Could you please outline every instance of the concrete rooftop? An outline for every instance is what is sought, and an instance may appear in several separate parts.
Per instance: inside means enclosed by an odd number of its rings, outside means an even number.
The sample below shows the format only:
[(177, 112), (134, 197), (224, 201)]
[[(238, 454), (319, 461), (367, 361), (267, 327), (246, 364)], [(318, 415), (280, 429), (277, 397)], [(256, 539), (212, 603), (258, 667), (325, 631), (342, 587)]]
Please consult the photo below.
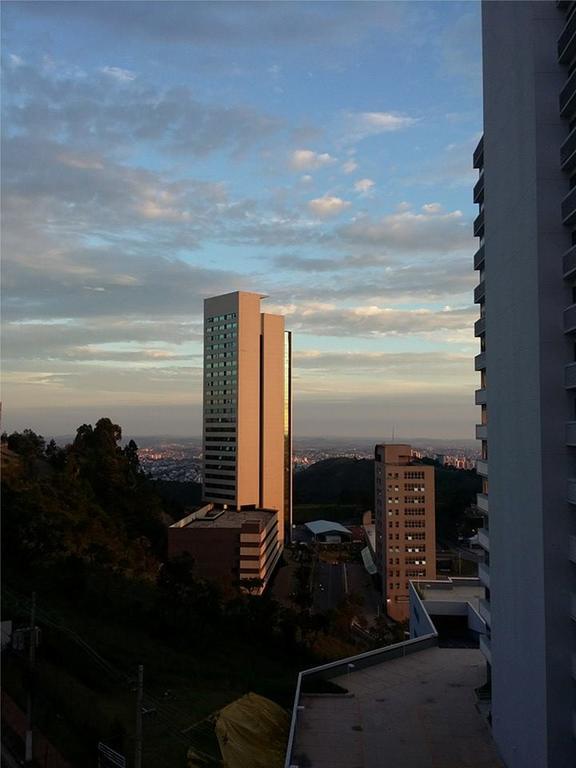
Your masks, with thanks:
[(435, 602), (468, 602), (478, 611), (478, 601), (485, 597), (485, 587), (476, 579), (468, 579), (469, 584), (463, 583), (467, 580), (449, 581), (449, 585), (443, 581), (430, 582), (418, 581), (416, 583), (424, 601)]
[(475, 707), (475, 689), (485, 683), (485, 661), (480, 651), (473, 649), (453, 649), (432, 647), (349, 674), (335, 677), (333, 681), (350, 692), (346, 695), (301, 695), (300, 704), (305, 708), (298, 712), (298, 720), (291, 765), (305, 768), (504, 768), (495, 751), (488, 726)]

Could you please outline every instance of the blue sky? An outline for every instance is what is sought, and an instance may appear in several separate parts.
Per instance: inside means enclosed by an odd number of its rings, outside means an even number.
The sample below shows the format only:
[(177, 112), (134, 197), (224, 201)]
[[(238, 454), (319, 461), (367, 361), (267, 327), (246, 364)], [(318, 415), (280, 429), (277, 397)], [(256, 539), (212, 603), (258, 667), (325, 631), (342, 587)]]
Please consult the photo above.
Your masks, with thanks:
[(481, 130), (480, 6), (475, 2), (281, 3), (9, 2), (3, 8), (3, 427), (9, 429), (31, 426), (48, 434), (63, 434), (104, 414), (116, 419), (131, 434), (169, 433), (194, 436), (199, 433), (201, 400), (201, 310), (203, 297), (240, 289), (266, 293), (269, 310), (282, 312), (295, 336), (295, 422), (297, 435), (387, 437), (393, 428), (405, 437), (472, 438), (475, 354), (471, 223), (473, 216), (471, 154)]

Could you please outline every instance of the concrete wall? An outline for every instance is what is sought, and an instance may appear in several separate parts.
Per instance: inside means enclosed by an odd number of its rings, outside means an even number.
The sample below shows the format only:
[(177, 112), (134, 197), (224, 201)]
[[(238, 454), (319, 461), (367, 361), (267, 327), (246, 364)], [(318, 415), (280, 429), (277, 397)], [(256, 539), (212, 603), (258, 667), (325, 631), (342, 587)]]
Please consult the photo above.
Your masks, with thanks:
[(564, 15), (553, 2), (483, 2), (484, 112), (486, 332), (490, 546), (492, 692), (493, 734), (508, 768), (567, 768), (576, 764), (571, 725), (573, 686), (570, 667), (571, 639), (568, 598), (572, 576), (566, 550), (574, 519), (565, 501), (568, 460), (563, 425), (572, 416), (562, 378), (567, 349), (562, 330), (562, 308), (568, 303), (562, 278), (561, 255), (570, 245), (568, 232), (561, 226), (560, 203), (569, 188), (559, 169), (559, 147), (567, 132), (559, 117), (558, 94), (568, 75), (557, 63), (556, 42), (564, 23)]

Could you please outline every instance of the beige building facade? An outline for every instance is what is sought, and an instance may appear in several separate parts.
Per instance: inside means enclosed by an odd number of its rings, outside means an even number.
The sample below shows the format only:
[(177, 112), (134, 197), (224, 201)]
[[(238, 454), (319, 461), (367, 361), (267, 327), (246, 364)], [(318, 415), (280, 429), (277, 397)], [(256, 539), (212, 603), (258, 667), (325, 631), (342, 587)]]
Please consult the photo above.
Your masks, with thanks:
[[(225, 510), (272, 510), (276, 516), (274, 544), (269, 540), (270, 527), (266, 533), (266, 564), (270, 561), (268, 547), (275, 546), (279, 556), (291, 527), (292, 469), (291, 364), (291, 335), (286, 332), (282, 316), (261, 312), (262, 294), (243, 292), (234, 292), (205, 300), (204, 313), (203, 486), (203, 500)], [(268, 578), (270, 570), (266, 568), (262, 578)]]
[(375, 516), (377, 565), (382, 577), (384, 605), (389, 616), (398, 621), (406, 621), (409, 617), (409, 580), (434, 579), (436, 575), (435, 504), (434, 466), (413, 463), (410, 444), (382, 444), (375, 447)]

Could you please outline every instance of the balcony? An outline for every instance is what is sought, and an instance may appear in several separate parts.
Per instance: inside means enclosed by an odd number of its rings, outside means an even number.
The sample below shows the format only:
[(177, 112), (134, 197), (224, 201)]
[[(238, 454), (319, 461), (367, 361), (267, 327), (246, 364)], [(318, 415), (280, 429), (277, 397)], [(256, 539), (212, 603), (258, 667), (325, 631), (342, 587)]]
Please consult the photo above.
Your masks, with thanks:
[(486, 352), (482, 352), (474, 357), (475, 369), (476, 371), (480, 371), (486, 369)]
[(484, 528), (480, 528), (478, 531), (479, 543), (484, 550), (488, 552), (490, 551), (489, 540), (489, 536), (488, 529)]
[(474, 332), (476, 337), (479, 337), (485, 334), (485, 328), (486, 322), (485, 317), (481, 317), (475, 322), (474, 327)]
[(569, 478), (567, 482), (567, 499), (569, 503), (576, 505), (576, 479)]
[(476, 504), (478, 508), (483, 514), (487, 515), (489, 514), (489, 510), (488, 495), (483, 493), (478, 493), (476, 496)]
[(491, 626), (491, 620), (490, 603), (488, 600), (481, 598), (478, 605), (479, 610), (478, 611), (480, 615), (484, 620), (489, 627)]
[(474, 269), (479, 270), (483, 267), (485, 258), (485, 246), (483, 245), (475, 252), (473, 260)]
[(477, 424), (475, 428), (476, 440), (488, 440), (488, 428), (486, 424)]
[(564, 380), (564, 384), (566, 389), (572, 389), (576, 388), (576, 361), (565, 366)]
[(489, 589), (490, 587), (490, 571), (489, 566), (485, 563), (482, 562), (478, 564), (478, 577), (484, 586)]
[(570, 17), (559, 38), (557, 46), (558, 58), (559, 63), (566, 64), (570, 64), (576, 52), (576, 14), (573, 13)]
[(564, 225), (572, 225), (576, 219), (576, 187), (573, 187), (563, 200), (561, 205), (562, 219)]
[(474, 187), (473, 192), (473, 202), (480, 204), (484, 201), (484, 174), (485, 173), (481, 172), (480, 176)]
[[(483, 477), (488, 477), (488, 462), (483, 460), (478, 460), (476, 463), (476, 470), (477, 474)], [(483, 424), (478, 426), (484, 426)]]
[(487, 392), (486, 388), (480, 388), (475, 391), (475, 405), (483, 405), (487, 403)]
[(576, 129), (573, 129), (560, 147), (560, 158), (562, 170), (569, 172), (573, 170), (576, 164)]
[(473, 167), (480, 170), (483, 166), (484, 159), (483, 154), (484, 147), (483, 140), (483, 136), (482, 136), (473, 154)]
[(474, 303), (480, 303), (484, 299), (485, 295), (485, 281), (483, 280), (474, 288)]
[(566, 443), (568, 446), (572, 446), (576, 447), (576, 421), (571, 421), (566, 423)]
[(562, 89), (560, 93), (559, 100), (560, 113), (563, 118), (570, 119), (576, 111), (576, 69), (571, 75)]
[(575, 622), (576, 620), (576, 595), (572, 593), (570, 601), (570, 613), (571, 617)]
[(571, 304), (564, 312), (564, 333), (571, 333), (576, 331), (576, 304)]
[(484, 635), (480, 635), (479, 642), (479, 647), (487, 662), (490, 664), (492, 663), (491, 654), (491, 644), (490, 639), (486, 635), (482, 634)]
[(572, 563), (576, 563), (576, 536), (572, 535), (569, 538), (569, 557)]
[(564, 279), (568, 279), (574, 277), (576, 273), (576, 244), (563, 254), (563, 275)]
[(477, 217), (475, 219), (473, 225), (473, 230), (474, 236), (479, 237), (484, 237), (484, 210), (481, 210)]

